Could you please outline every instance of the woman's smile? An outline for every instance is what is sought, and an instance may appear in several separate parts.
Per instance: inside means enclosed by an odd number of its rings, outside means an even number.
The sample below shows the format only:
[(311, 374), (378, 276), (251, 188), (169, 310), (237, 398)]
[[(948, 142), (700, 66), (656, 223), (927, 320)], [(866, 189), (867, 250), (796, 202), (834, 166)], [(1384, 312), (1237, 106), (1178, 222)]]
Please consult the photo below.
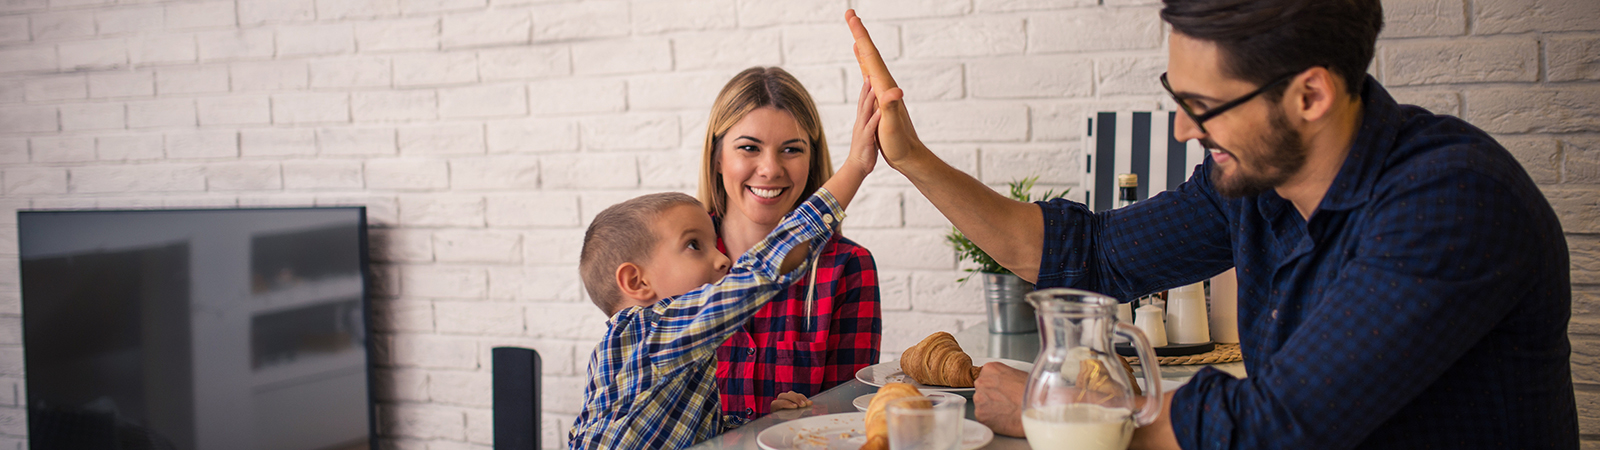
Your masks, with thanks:
[(775, 200), (783, 193), (785, 188), (779, 187), (767, 188), (751, 186), (747, 189), (758, 198), (766, 200)]

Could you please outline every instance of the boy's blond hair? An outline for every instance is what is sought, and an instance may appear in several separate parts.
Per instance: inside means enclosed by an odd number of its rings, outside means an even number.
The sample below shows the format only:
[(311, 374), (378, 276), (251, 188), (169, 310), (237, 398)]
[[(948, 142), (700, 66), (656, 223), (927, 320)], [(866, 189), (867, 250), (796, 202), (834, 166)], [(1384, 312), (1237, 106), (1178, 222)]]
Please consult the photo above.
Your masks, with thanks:
[(640, 196), (606, 208), (595, 217), (585, 233), (579, 265), (581, 279), (592, 302), (608, 315), (614, 314), (622, 302), (622, 294), (615, 278), (616, 269), (624, 263), (644, 264), (649, 260), (651, 250), (659, 241), (651, 223), (671, 207), (685, 205), (702, 208), (702, 204), (692, 196), (676, 192), (668, 192)]

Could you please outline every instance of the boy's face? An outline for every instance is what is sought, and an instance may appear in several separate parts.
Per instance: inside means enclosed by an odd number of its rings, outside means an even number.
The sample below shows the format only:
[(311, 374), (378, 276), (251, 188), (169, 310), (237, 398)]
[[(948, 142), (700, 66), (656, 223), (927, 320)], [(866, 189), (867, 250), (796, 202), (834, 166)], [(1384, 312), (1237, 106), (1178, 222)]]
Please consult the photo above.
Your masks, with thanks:
[(656, 300), (681, 295), (709, 283), (716, 282), (728, 273), (731, 263), (730, 259), (716, 248), (715, 228), (708, 214), (701, 208), (690, 205), (679, 205), (670, 208), (662, 213), (652, 227), (658, 241), (648, 261), (640, 267), (647, 282), (651, 284), (658, 296)]

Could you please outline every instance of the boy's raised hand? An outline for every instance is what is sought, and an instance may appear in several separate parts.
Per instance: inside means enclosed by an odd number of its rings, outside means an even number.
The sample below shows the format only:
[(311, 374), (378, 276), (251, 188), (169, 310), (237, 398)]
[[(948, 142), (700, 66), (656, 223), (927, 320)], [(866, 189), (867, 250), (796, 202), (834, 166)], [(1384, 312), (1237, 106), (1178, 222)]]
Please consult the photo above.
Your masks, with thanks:
[(878, 108), (873, 84), (868, 80), (864, 80), (861, 92), (858, 98), (858, 109), (851, 142), (851, 149), (847, 162), (856, 164), (870, 172), (876, 164), (879, 149), (877, 130), (881, 119), (881, 115)]
[(897, 169), (910, 158), (929, 154), (927, 149), (917, 136), (903, 101), (904, 93), (896, 84), (864, 25), (853, 9), (847, 11), (846, 18), (854, 38), (853, 49), (864, 78), (869, 82), (876, 99), (876, 106), (882, 118), (877, 125), (877, 143), (890, 166)]
[[(838, 170), (821, 187), (829, 191), (842, 208), (847, 208), (867, 175), (873, 170), (878, 158), (877, 128), (881, 118), (870, 83), (864, 83), (861, 95), (858, 99), (858, 114), (853, 133), (850, 154)], [(781, 273), (787, 273), (797, 267), (802, 262), (810, 247), (807, 243), (801, 243), (787, 253), (779, 267)], [(775, 400), (773, 409), (779, 409)], [(806, 405), (811, 404), (801, 396)]]

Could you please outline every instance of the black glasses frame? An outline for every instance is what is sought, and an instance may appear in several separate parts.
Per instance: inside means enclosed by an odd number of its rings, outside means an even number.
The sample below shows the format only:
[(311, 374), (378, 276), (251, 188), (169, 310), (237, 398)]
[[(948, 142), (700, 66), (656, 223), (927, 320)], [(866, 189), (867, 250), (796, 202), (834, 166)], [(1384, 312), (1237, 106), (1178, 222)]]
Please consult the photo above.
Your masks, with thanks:
[(1224, 103), (1201, 114), (1195, 114), (1184, 100), (1179, 97), (1171, 87), (1167, 79), (1167, 73), (1163, 73), (1160, 77), (1161, 83), (1166, 90), (1180, 108), (1194, 121), (1196, 125), (1203, 134), (1210, 134), (1203, 125), (1204, 122), (1213, 118), (1252, 99), (1269, 89), (1290, 80), (1304, 71), (1303, 70), (1284, 75), (1239, 98)]

